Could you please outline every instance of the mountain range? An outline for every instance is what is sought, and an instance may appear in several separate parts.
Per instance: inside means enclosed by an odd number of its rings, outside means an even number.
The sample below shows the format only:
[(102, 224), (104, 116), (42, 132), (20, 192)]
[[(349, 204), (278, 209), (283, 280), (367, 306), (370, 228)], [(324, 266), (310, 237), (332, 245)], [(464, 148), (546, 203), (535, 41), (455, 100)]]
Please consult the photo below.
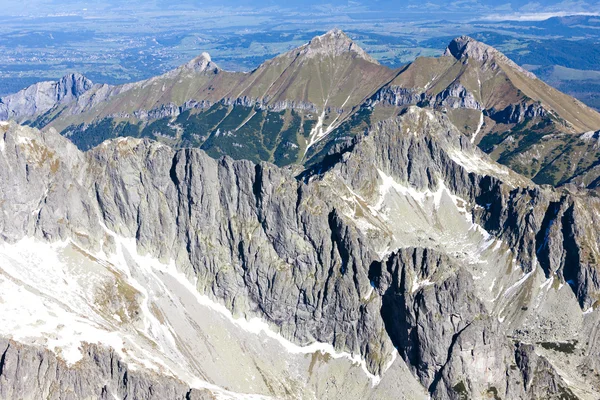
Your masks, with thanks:
[(491, 47), (467, 37), (454, 38), (443, 57), (420, 59), (395, 71), (377, 63), (342, 32), (335, 29), (244, 74), (223, 71), (205, 54), (174, 70), (146, 81), (118, 86), (94, 84), (79, 74), (34, 85), (1, 101), (0, 150), (0, 398), (39, 399), (237, 399), (296, 398), (309, 399), (596, 399), (600, 388), (600, 278), (598, 274), (600, 203), (596, 190), (600, 113), (548, 86)]
[(454, 124), (494, 159), (541, 184), (561, 185), (573, 182), (595, 188), (597, 175), (593, 157), (585, 156), (593, 149), (586, 138), (600, 126), (600, 114), (574, 99), (550, 87), (494, 49), (468, 37), (457, 38), (450, 43), (444, 56), (435, 58), (422, 57), (397, 71), (380, 65), (339, 30), (333, 30), (312, 40), (307, 44), (266, 62), (249, 73), (232, 73), (220, 69), (206, 53), (174, 70), (146, 81), (118, 86), (94, 84), (79, 74), (70, 75), (57, 82), (43, 82), (0, 99), (0, 117), (44, 129), (52, 127), (71, 139), (79, 148), (86, 150), (109, 138), (119, 136), (148, 137), (176, 147), (200, 147), (213, 157), (228, 155), (236, 159), (272, 162), (280, 166), (295, 164), (309, 165), (319, 160), (338, 142), (360, 133), (377, 122), (401, 114), (410, 104), (446, 112)]

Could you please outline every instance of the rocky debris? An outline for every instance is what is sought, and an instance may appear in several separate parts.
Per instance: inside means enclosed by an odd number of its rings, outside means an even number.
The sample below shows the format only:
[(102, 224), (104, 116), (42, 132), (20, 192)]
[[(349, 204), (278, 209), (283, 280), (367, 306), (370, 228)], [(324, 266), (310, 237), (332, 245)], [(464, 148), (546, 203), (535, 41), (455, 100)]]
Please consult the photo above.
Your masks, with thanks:
[[(174, 103), (163, 104), (156, 108), (149, 110), (138, 110), (133, 112), (133, 114), (125, 113), (115, 113), (108, 116), (110, 118), (128, 118), (132, 117), (140, 121), (151, 121), (166, 118), (171, 118), (176, 117), (185, 111), (197, 109), (209, 109), (214, 103), (204, 100), (199, 102), (195, 100), (188, 100), (182, 106), (178, 106)], [(305, 102), (287, 101), (270, 102), (270, 98), (255, 99), (244, 96), (236, 99), (224, 98), (220, 103), (226, 106), (238, 106), (254, 108), (276, 112), (280, 112), (288, 109), (315, 112), (317, 111), (315, 104)], [(328, 112), (334, 111), (329, 107)], [(335, 110), (340, 113), (343, 110)]]
[(174, 117), (178, 115), (182, 112), (183, 107), (179, 107), (173, 103), (168, 103), (160, 106), (160, 107), (150, 110), (140, 110), (133, 113), (134, 117), (142, 121), (153, 120), (170, 117)]
[(225, 98), (220, 102), (226, 106), (240, 106), (265, 110), (276, 112), (280, 112), (288, 109), (295, 110), (313, 112), (317, 112), (317, 106), (311, 102), (289, 100), (275, 101), (268, 96), (259, 98), (255, 98), (247, 96), (242, 96), (237, 98)]
[(212, 102), (205, 100), (198, 101), (194, 100), (188, 100), (183, 104), (181, 108), (181, 112), (193, 109), (206, 109), (210, 108), (213, 104)]
[(589, 142), (594, 143), (596, 146), (600, 146), (600, 131), (591, 131), (581, 134), (580, 139)]
[(446, 108), (483, 110), (484, 106), (476, 99), (475, 95), (458, 82), (455, 82), (434, 96), (426, 90), (421, 91), (416, 89), (397, 86), (387, 86), (378, 91), (369, 102), (374, 105), (401, 107), (411, 105), (418, 105), (424, 107), (430, 107), (434, 109), (441, 110)]

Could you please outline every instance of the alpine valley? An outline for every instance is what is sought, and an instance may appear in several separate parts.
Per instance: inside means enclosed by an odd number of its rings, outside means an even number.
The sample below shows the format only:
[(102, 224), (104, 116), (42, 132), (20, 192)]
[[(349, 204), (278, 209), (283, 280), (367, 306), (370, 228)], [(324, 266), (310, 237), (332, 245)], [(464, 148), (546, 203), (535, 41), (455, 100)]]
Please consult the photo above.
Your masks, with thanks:
[(205, 53), (176, 69), (148, 80), (119, 86), (96, 84), (76, 73), (55, 82), (42, 82), (0, 99), (0, 275), (0, 399), (570, 399), (597, 400), (600, 389), (600, 113), (549, 86), (493, 48), (465, 36), (451, 40), (443, 57), (419, 59), (397, 70), (382, 66), (340, 30), (333, 30), (246, 73), (224, 71)]

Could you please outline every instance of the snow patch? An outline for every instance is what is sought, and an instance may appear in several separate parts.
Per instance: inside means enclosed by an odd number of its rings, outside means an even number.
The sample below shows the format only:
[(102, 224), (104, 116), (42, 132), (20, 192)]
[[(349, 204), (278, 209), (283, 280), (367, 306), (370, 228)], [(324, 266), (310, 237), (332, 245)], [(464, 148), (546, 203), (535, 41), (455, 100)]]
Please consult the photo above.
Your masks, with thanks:
[(411, 197), (416, 201), (422, 205), (427, 198), (433, 198), (435, 204), (437, 208), (440, 203), (442, 194), (447, 190), (442, 182), (439, 186), (436, 192), (432, 192), (428, 189), (420, 192), (412, 187), (402, 185), (395, 181), (394, 178), (388, 175), (380, 169), (377, 169), (378, 173), (382, 181), (379, 187), (379, 200), (373, 207), (373, 211), (379, 212), (383, 207), (386, 195), (393, 189), (399, 194)]
[(18, 135), (20, 136), (16, 136), (15, 141), (18, 144), (27, 145), (31, 145), (32, 143), (32, 142), (31, 138), (24, 136)]
[(423, 287), (430, 286), (434, 284), (429, 278), (421, 280), (420, 281), (416, 275), (413, 280), (411, 290), (411, 294), (413, 294), (421, 288)]
[(506, 297), (512, 292), (520, 286), (532, 275), (535, 270), (533, 270), (525, 274), (515, 283), (505, 290), (504, 295)]
[[(62, 267), (64, 262), (60, 260), (58, 255), (68, 244), (63, 242), (50, 245), (37, 242), (30, 238), (26, 238), (13, 245), (4, 244), (0, 246), (0, 262), (3, 272), (0, 278), (0, 313), (1, 317), (0, 332), (4, 335), (19, 341), (25, 341), (29, 338), (37, 338), (49, 348), (59, 354), (70, 366), (82, 358), (79, 348), (82, 342), (100, 343), (113, 347), (119, 354), (124, 343), (117, 333), (110, 332), (98, 321), (88, 321), (77, 314), (88, 315), (94, 313), (86, 303), (90, 299), (79, 290), (74, 299), (68, 289), (69, 285), (77, 286), (76, 278), (68, 275)], [(61, 305), (52, 300), (52, 295), (69, 302)], [(28, 286), (22, 285), (26, 281)]]
[(398, 352), (395, 348), (392, 353), (392, 356), (390, 361), (385, 365), (383, 369), (383, 373), (384, 373), (393, 365), (396, 360), (398, 355)]
[(340, 117), (344, 107), (350, 99), (351, 95), (348, 95), (347, 99), (344, 102), (339, 109), (340, 111), (336, 117), (329, 125), (324, 131), (323, 125), (327, 107), (327, 100), (323, 106), (323, 110), (318, 118), (317, 122), (311, 131), (309, 136), (310, 140), (305, 150), (305, 156), (309, 148), (330, 134), (334, 130), (338, 127), (340, 123), (338, 121)]
[(474, 154), (468, 154), (467, 152), (459, 151), (453, 151), (448, 153), (452, 160), (470, 172), (487, 175), (499, 174), (502, 175), (508, 175), (508, 170), (502, 167)]
[[(484, 115), (481, 111), (480, 118), (477, 128), (475, 132), (471, 138), (471, 143), (474, 143), (483, 126), (484, 122)], [(481, 87), (481, 83), (479, 83), (480, 85)]]
[(554, 280), (554, 276), (551, 277), (547, 279), (540, 285), (540, 289), (542, 290), (547, 289), (545, 290), (549, 290)]
[(423, 88), (424, 91), (428, 90), (428, 89), (433, 82), (437, 79), (438, 75), (436, 74), (434, 77), (429, 80)]
[(244, 126), (255, 116), (257, 112), (254, 110), (240, 125), (236, 128), (235, 129), (236, 132)]

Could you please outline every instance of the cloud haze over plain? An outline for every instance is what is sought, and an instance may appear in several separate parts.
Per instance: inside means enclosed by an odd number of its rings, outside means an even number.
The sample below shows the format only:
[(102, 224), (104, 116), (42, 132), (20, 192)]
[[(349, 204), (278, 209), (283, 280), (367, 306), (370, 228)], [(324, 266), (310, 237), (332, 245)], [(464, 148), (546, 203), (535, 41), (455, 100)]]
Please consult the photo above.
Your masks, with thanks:
[(600, 12), (600, 2), (591, 0), (544, 0), (540, 1), (518, 0), (509, 1), (497, 0), (457, 0), (453, 1), (431, 0), (426, 2), (414, 0), (403, 1), (387, 0), (331, 0), (327, 1), (307, 0), (292, 0), (283, 2), (276, 0), (237, 0), (220, 2), (216, 6), (214, 2), (195, 0), (181, 0), (176, 3), (164, 0), (144, 1), (138, 0), (126, 1), (38, 0), (11, 1), (1, 0), (0, 5), (5, 16), (86, 15), (90, 16), (100, 13), (108, 13), (126, 10), (131, 13), (143, 13), (156, 12), (218, 9), (222, 12), (230, 12), (234, 13), (254, 10), (258, 11), (266, 9), (301, 12), (316, 12), (325, 10), (350, 13), (373, 12), (437, 14), (452, 13), (471, 15), (475, 13), (482, 13), (497, 18), (537, 20), (567, 14), (595, 14)]

